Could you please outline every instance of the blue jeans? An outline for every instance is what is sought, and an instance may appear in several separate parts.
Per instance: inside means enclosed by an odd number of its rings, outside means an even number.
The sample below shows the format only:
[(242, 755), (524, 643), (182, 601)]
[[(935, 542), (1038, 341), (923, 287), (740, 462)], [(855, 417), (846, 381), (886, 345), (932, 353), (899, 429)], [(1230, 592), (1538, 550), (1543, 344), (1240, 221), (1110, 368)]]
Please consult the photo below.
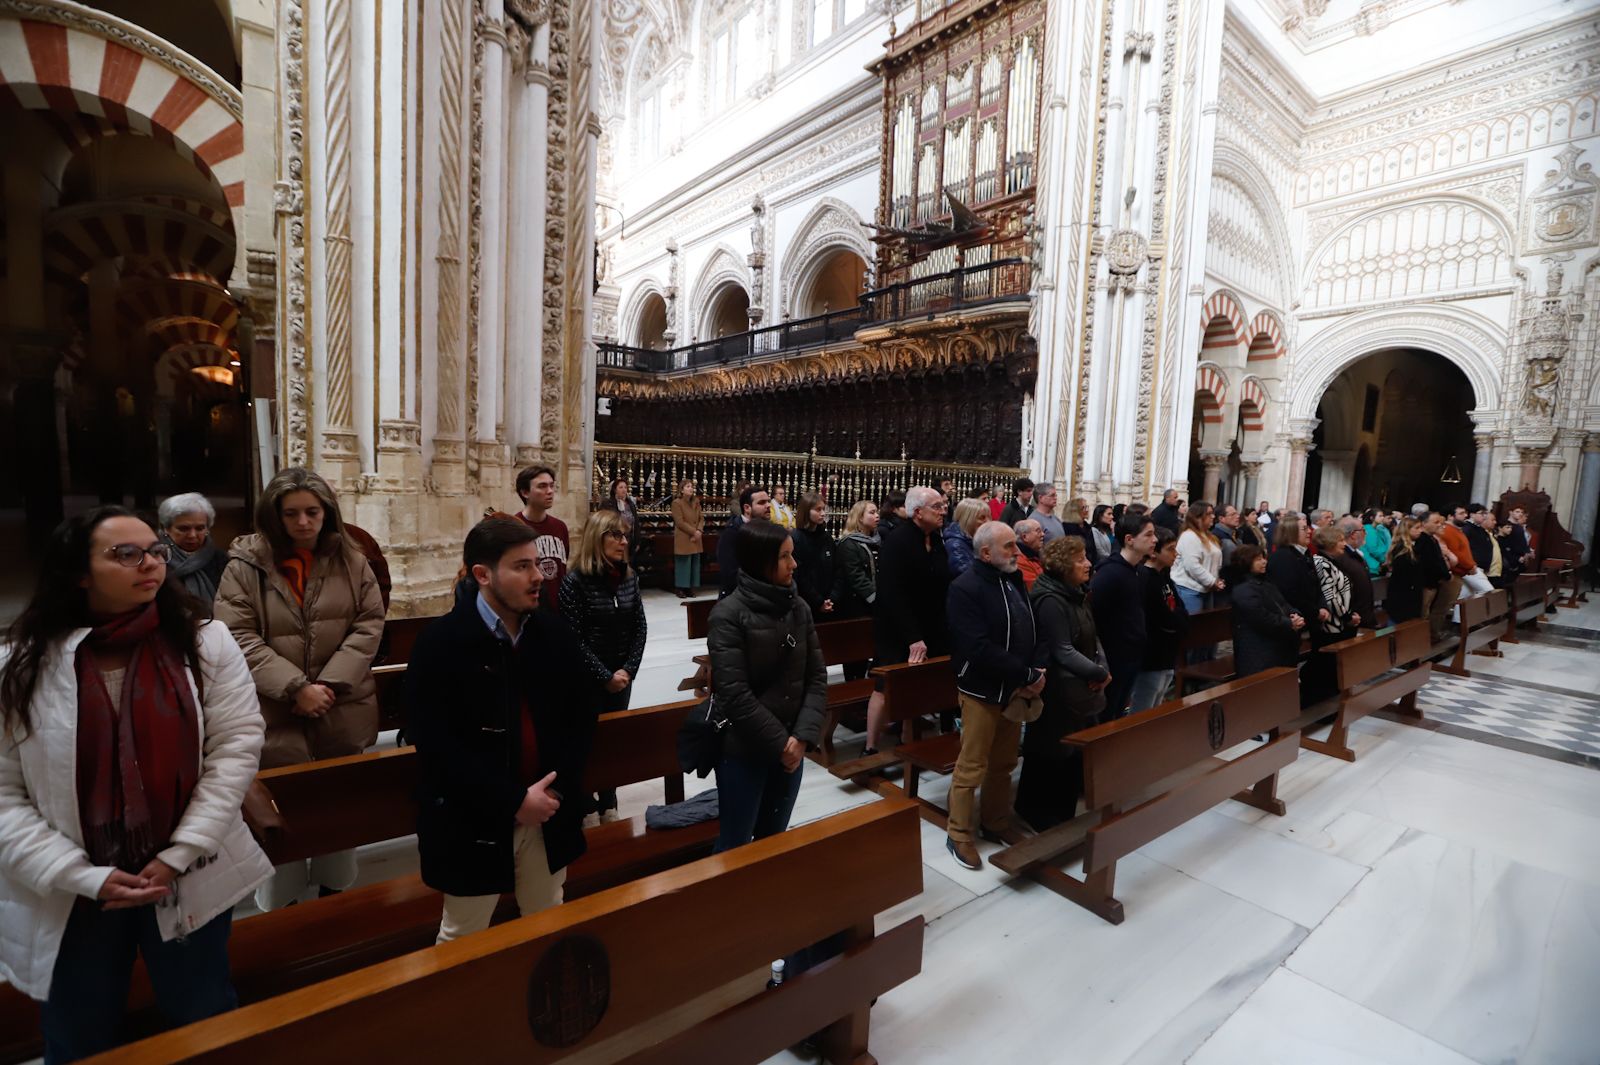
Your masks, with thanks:
[(50, 994), (41, 1011), (46, 1065), (59, 1065), (115, 1048), (126, 1007), (130, 978), (136, 954), (143, 958), (160, 1012), (174, 1025), (189, 1024), (233, 1009), (238, 1005), (229, 970), (227, 942), (231, 929), (231, 909), (181, 940), (162, 942), (153, 907), (103, 911), (96, 902), (80, 898), (72, 911), (55, 964)]
[(741, 758), (723, 756), (717, 765), (716, 774), (719, 799), (720, 833), (713, 853), (719, 853), (784, 831), (787, 827), (801, 784), (804, 762), (792, 773), (785, 772), (780, 761), (758, 763)]
[[(1192, 615), (1211, 606), (1212, 593), (1195, 591), (1179, 585), (1175, 585), (1176, 591), (1187, 612)], [(1212, 660), (1215, 656), (1215, 647), (1199, 647), (1187, 652), (1186, 659), (1189, 664)]]
[(1134, 680), (1129, 697), (1129, 712), (1134, 713), (1145, 710), (1157, 705), (1164, 700), (1174, 677), (1174, 669), (1140, 671)]

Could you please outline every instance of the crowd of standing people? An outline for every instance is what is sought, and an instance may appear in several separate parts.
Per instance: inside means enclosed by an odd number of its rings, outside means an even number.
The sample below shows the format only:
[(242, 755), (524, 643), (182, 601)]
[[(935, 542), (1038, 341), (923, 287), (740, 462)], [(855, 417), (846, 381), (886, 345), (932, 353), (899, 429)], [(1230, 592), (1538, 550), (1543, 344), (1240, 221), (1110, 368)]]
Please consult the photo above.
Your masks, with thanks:
[[(949, 481), (851, 502), (836, 540), (825, 488), (790, 500), (782, 486), (740, 485), (716, 548), (719, 601), (710, 614), (708, 642), (722, 851), (786, 829), (825, 715), (827, 680), (816, 624), (870, 617), (877, 666), (951, 656), (959, 692), (961, 746), (951, 785), (947, 849), (963, 867), (978, 868), (977, 839), (1011, 842), (1075, 815), (1083, 771), (1062, 736), (1166, 701), (1189, 619), (1212, 606), (1231, 605), (1236, 673), (1299, 665), (1307, 703), (1332, 693), (1326, 656), (1303, 655), (1378, 623), (1372, 579), (1387, 575), (1389, 620), (1427, 617), (1439, 637), (1456, 598), (1509, 584), (1534, 558), (1521, 510), (1500, 521), (1483, 505), (1354, 516), (1187, 503), (1168, 491), (1158, 505), (1094, 505), (1027, 479), (957, 498)], [(384, 634), (388, 573), (322, 476), (294, 467), (263, 489), (251, 531), (223, 550), (211, 537), (215, 508), (200, 494), (166, 499), (153, 528), (129, 509), (106, 505), (64, 521), (52, 537), (35, 593), (0, 648), (0, 975), (41, 1002), (47, 1062), (67, 1062), (115, 1046), (135, 956), (143, 957), (160, 1007), (177, 1024), (232, 1008), (226, 945), (234, 906), (249, 895), (265, 911), (348, 890), (358, 878), (354, 851), (273, 867), (244, 824), (240, 807), (256, 771), (360, 753), (376, 743), (379, 716), (372, 666)], [(626, 479), (617, 478), (574, 538), (555, 514), (555, 471), (532, 465), (515, 478), (520, 508), (486, 517), (466, 535), (451, 611), (423, 630), (406, 669), (407, 727), (420, 764), (418, 843), (424, 882), (444, 894), (440, 943), (486, 928), (501, 894), (513, 893), (523, 914), (561, 902), (566, 867), (584, 851), (584, 817), (615, 818), (617, 795), (580, 790), (598, 714), (629, 708), (649, 634), (635, 561), (644, 528)], [(692, 479), (672, 494), (673, 588), (685, 598), (702, 586), (706, 514)], [(865, 755), (899, 742), (876, 693), (867, 707)]]

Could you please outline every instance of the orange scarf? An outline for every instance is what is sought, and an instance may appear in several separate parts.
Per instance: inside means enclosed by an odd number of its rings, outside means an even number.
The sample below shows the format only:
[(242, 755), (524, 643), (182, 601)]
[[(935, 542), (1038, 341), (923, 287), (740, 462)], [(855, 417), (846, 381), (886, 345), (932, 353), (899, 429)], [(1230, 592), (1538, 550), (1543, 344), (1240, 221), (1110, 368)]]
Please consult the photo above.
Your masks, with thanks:
[(296, 602), (303, 605), (306, 590), (314, 559), (313, 553), (309, 550), (294, 548), (292, 556), (277, 563), (278, 571), (283, 575), (295, 597)]

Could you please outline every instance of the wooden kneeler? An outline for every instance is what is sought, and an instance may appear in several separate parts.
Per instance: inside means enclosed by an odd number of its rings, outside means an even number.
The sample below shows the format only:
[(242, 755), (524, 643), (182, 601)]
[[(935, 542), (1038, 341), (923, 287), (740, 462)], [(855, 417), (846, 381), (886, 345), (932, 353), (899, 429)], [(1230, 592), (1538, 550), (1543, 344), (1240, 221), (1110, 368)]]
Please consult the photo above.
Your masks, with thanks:
[[(636, 1065), (688, 1062), (760, 1062), (820, 1029), (824, 1058), (835, 1065), (875, 1065), (867, 1046), (871, 1002), (921, 972), (924, 920), (920, 913), (882, 935), (874, 934), (875, 916), (917, 895), (923, 887), (920, 836), (912, 803), (874, 802), (693, 863), (252, 1005), (121, 1048), (93, 1060), (104, 1065), (163, 1065), (178, 1062), (344, 1065), (352, 1061), (450, 1061), (546, 1063), (567, 1059)], [(772, 990), (764, 989), (768, 962), (843, 932), (845, 952)]]
[[(1026, 875), (1115, 925), (1124, 921), (1123, 903), (1114, 897), (1117, 860), (1229, 798), (1280, 816), (1286, 809), (1276, 792), (1277, 773), (1298, 757), (1298, 735), (1288, 727), (1299, 715), (1298, 673), (1290, 668), (1274, 668), (1065, 737), (1063, 742), (1080, 748), (1084, 762), (1085, 802), (1089, 812), (992, 855), (989, 862), (1012, 875)], [(1228, 761), (1216, 755), (1265, 732), (1269, 742)], [(1082, 879), (1061, 870), (1055, 862), (1083, 858)]]
[[(1380, 709), (1391, 708), (1410, 717), (1422, 717), (1416, 705), (1416, 694), (1429, 680), (1433, 667), (1426, 657), (1431, 647), (1428, 619), (1420, 618), (1374, 632), (1366, 631), (1351, 639), (1322, 648), (1318, 653), (1336, 656), (1339, 692), (1337, 713), (1327, 738), (1320, 741), (1300, 732), (1300, 744), (1303, 749), (1353, 762), (1356, 754), (1348, 745), (1348, 729), (1354, 722)], [(1325, 703), (1301, 718), (1302, 729), (1325, 715)]]

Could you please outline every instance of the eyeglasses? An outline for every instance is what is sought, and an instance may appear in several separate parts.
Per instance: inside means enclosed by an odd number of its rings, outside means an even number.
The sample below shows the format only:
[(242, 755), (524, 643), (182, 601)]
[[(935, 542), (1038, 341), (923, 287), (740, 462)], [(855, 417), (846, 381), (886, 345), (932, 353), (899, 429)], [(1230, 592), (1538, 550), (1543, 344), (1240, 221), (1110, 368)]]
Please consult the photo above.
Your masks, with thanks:
[(122, 566), (132, 568), (140, 566), (147, 555), (158, 564), (165, 565), (169, 563), (171, 558), (171, 548), (165, 543), (156, 543), (146, 549), (130, 543), (116, 545), (106, 550), (106, 554)]
[(617, 529), (612, 529), (604, 531), (603, 535), (605, 538), (623, 541), (627, 540), (627, 532)]

